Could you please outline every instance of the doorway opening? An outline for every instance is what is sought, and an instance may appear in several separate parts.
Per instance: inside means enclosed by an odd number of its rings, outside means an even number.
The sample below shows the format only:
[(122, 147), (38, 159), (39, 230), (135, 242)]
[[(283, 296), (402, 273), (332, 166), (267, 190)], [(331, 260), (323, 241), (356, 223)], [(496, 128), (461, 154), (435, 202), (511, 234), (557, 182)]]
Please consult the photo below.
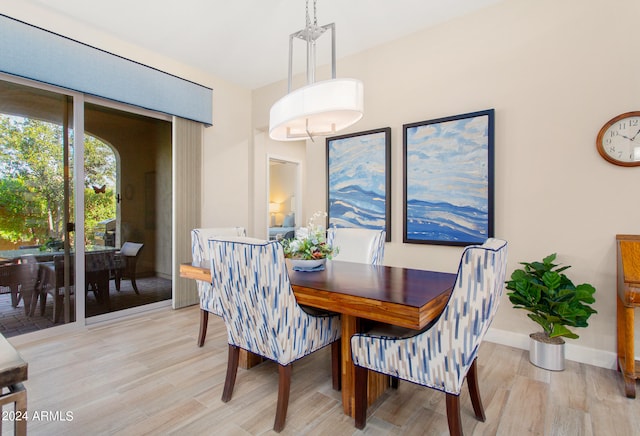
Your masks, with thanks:
[(294, 237), (295, 229), (300, 226), (301, 178), (301, 163), (274, 157), (268, 157), (268, 200), (267, 204), (268, 214), (268, 223), (267, 227), (269, 240), (289, 239)]

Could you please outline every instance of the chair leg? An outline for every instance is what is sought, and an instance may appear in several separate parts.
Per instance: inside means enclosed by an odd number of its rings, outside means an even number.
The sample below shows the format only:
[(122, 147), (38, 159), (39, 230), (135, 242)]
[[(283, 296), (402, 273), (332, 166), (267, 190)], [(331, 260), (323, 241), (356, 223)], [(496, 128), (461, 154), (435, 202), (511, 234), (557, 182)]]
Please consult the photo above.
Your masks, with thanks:
[(23, 289), (21, 292), (23, 301), (24, 303), (24, 310), (25, 316), (29, 316), (31, 304), (32, 304), (32, 299), (34, 298), (35, 294), (35, 290), (27, 290)]
[(63, 298), (65, 298), (61, 295), (57, 295), (54, 297), (53, 314), (53, 323), (55, 324), (59, 321), (60, 317), (62, 314), (63, 302)]
[(208, 316), (209, 312), (205, 309), (201, 309), (200, 314), (200, 326), (198, 340), (198, 346), (201, 347), (204, 345), (205, 340), (207, 331), (208, 321)]
[(40, 316), (44, 316), (45, 311), (46, 307), (46, 302), (48, 293), (46, 291), (42, 293), (40, 300)]
[(484, 409), (482, 403), (478, 384), (477, 369), (477, 357), (473, 362), (467, 374), (466, 378), (472, 404), (476, 417), (479, 421), (485, 422), (486, 419)]
[(17, 284), (12, 287), (10, 287), (11, 297), (11, 303), (13, 308), (15, 308), (18, 306), (20, 299), (19, 288), (18, 290), (19, 286)]
[(41, 293), (40, 289), (36, 289), (33, 293), (30, 304), (29, 308), (29, 312), (28, 316), (32, 317), (35, 313), (36, 307), (39, 299), (44, 297), (41, 294)]
[(279, 383), (277, 407), (275, 420), (273, 430), (278, 433), (284, 429), (285, 425), (289, 399), (292, 368), (292, 364), (285, 365), (279, 365)]
[(449, 429), (450, 436), (462, 436), (462, 429), (460, 411), (460, 407), (459, 396), (454, 394), (446, 393), (446, 405), (447, 417)]
[(239, 359), (240, 348), (236, 346), (229, 344), (228, 355), (227, 373), (226, 374), (225, 384), (222, 397), (222, 402), (228, 402), (231, 398), (233, 391), (235, 383)]
[(110, 293), (108, 276), (102, 279), (101, 286), (100, 286), (103, 302), (108, 312), (111, 312)]
[(131, 283), (133, 288), (135, 292), (135, 293), (139, 295), (139, 292), (137, 287), (135, 275), (132, 275), (131, 278)]
[(115, 286), (117, 291), (120, 291), (120, 284), (121, 280), (120, 273), (116, 273), (115, 280)]
[(399, 385), (399, 378), (397, 377), (391, 376), (390, 379), (390, 385), (392, 389), (398, 389)]
[(354, 383), (355, 381), (354, 392), (355, 398), (354, 407), (355, 427), (358, 429), (362, 429), (366, 426), (367, 402), (368, 369), (360, 366), (355, 366)]
[(332, 379), (333, 389), (339, 391), (341, 390), (341, 377), (342, 373), (341, 364), (341, 340), (336, 340), (331, 345), (332, 369)]

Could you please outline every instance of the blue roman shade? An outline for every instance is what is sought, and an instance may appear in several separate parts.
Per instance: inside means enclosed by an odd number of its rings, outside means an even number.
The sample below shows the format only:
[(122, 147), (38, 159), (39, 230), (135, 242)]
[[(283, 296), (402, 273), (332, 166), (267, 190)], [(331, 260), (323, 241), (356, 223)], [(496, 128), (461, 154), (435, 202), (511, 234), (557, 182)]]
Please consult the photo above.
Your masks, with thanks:
[(212, 89), (102, 50), (0, 14), (0, 71), (10, 74), (113, 100), (211, 125), (212, 121)]

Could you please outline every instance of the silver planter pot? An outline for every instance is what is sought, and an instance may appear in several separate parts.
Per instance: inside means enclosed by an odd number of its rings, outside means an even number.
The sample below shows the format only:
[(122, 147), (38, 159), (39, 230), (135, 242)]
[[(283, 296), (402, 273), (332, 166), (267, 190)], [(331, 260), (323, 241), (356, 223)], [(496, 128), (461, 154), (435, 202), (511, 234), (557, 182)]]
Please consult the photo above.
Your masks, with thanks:
[(543, 332), (539, 332), (530, 334), (530, 347), (529, 352), (530, 362), (534, 365), (541, 368), (554, 371), (560, 371), (564, 370), (565, 360), (565, 341), (561, 338), (550, 338)]

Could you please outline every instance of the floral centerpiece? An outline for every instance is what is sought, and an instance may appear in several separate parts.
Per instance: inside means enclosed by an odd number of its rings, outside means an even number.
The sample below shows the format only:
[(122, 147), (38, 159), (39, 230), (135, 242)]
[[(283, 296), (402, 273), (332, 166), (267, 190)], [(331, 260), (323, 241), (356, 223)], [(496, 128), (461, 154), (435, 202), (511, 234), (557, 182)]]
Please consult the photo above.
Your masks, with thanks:
[(285, 257), (295, 260), (312, 260), (331, 259), (333, 255), (337, 254), (338, 249), (327, 244), (324, 227), (316, 223), (316, 221), (327, 216), (326, 213), (318, 211), (314, 213), (309, 220), (306, 228), (302, 228), (298, 230), (297, 237), (292, 239), (286, 239), (282, 241)]

